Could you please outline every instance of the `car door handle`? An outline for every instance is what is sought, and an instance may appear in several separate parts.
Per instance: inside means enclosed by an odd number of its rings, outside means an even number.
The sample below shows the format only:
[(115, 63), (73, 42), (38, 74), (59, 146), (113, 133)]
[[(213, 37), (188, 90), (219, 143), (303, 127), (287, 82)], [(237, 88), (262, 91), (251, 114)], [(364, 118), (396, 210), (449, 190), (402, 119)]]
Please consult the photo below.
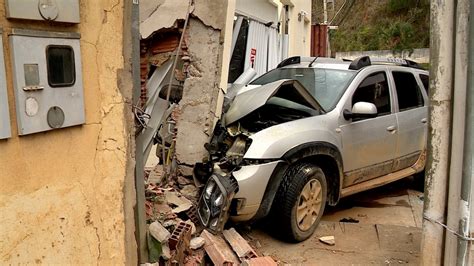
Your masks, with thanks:
[(394, 126), (389, 126), (388, 128), (387, 126), (387, 131), (391, 132), (392, 134), (396, 129), (396, 127)]
[(428, 123), (427, 122), (427, 118), (423, 118), (422, 120), (421, 118), (421, 122), (424, 124)]

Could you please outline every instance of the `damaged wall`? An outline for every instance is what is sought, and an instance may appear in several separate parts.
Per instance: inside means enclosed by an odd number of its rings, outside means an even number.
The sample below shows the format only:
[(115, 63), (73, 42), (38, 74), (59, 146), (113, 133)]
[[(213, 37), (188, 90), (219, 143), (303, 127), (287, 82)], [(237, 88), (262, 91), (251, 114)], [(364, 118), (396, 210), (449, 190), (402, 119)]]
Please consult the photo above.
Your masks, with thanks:
[[(179, 103), (178, 110), (176, 148), (176, 157), (184, 175), (191, 175), (190, 166), (199, 161), (207, 154), (203, 146), (208, 140), (216, 120), (219, 115), (222, 101), (222, 93), (225, 88), (222, 84), (226, 84), (227, 76), (229, 58), (222, 59), (229, 56), (225, 50), (230, 49), (230, 42), (225, 46), (226, 23), (232, 23), (235, 5), (235, 1), (223, 1), (201, 0), (194, 3), (185, 36), (182, 56), (189, 56), (190, 61), (177, 71), (177, 77), (185, 75), (183, 86), (183, 96)], [(149, 58), (160, 56), (150, 51), (156, 46), (155, 42), (164, 42), (171, 46), (168, 35), (182, 32), (183, 22), (186, 17), (189, 2), (184, 0), (176, 1), (169, 0), (155, 1), (140, 1), (141, 6), (140, 11), (141, 20), (140, 31), (142, 39), (142, 83), (148, 72), (150, 64), (155, 64)], [(162, 52), (166, 58), (171, 58), (171, 54), (164, 54), (169, 51)], [(229, 21), (228, 16), (232, 16)]]
[[(4, 0), (0, 0), (0, 24), (4, 31), (3, 36), (4, 40), (12, 138), (0, 141), (0, 214), (0, 264), (23, 264), (27, 263), (62, 264), (135, 264), (137, 260), (134, 234), (133, 204), (135, 199), (133, 185), (133, 149), (131, 102), (131, 76), (129, 66), (124, 64), (130, 60), (130, 55), (124, 54), (123, 47), (124, 1), (130, 9), (132, 0), (120, 0), (80, 1), (81, 24), (77, 25), (11, 20), (5, 19)], [(86, 120), (85, 125), (19, 137), (17, 129), (12, 74), (8, 36), (12, 28), (77, 32), (81, 33), (81, 43)]]

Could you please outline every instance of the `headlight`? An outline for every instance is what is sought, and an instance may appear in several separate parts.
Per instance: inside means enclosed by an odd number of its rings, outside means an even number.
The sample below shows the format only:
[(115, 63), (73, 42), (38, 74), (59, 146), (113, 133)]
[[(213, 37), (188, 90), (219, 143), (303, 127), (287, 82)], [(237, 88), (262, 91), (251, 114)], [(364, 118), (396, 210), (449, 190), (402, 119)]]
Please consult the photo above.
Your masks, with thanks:
[(206, 199), (210, 199), (211, 196), (213, 191), (214, 191), (214, 189), (216, 185), (216, 183), (211, 179), (205, 189), (205, 191), (204, 195)]
[(198, 215), (202, 224), (214, 232), (218, 232), (222, 230), (225, 223), (229, 215), (228, 211), (232, 199), (238, 187), (235, 178), (231, 176), (221, 176), (214, 173), (209, 179), (204, 189), (199, 201), (198, 211)]
[(224, 199), (222, 194), (220, 194), (213, 202), (214, 205), (218, 207), (220, 207), (223, 203)]

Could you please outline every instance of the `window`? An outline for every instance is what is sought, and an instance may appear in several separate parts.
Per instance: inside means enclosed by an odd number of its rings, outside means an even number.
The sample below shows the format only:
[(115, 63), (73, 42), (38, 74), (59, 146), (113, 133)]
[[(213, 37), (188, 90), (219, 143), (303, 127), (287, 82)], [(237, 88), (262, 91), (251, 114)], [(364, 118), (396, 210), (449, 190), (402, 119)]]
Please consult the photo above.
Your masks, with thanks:
[(370, 75), (361, 83), (355, 92), (352, 98), (352, 105), (358, 102), (366, 102), (373, 103), (377, 108), (378, 116), (386, 115), (391, 113), (390, 94), (387, 79), (385, 72), (378, 72)]
[(399, 110), (402, 111), (423, 106), (424, 104), (422, 95), (419, 87), (413, 74), (408, 72), (392, 72), (395, 82), (398, 99), (399, 106)]
[(318, 102), (324, 110), (329, 111), (334, 108), (350, 82), (355, 75), (354, 71), (330, 69), (314, 68), (278, 68), (269, 72), (254, 80), (251, 84), (261, 85), (273, 82), (282, 79), (291, 79), (298, 80)]
[(429, 93), (429, 77), (428, 75), (420, 74), (419, 76), (427, 93)]
[(66, 87), (74, 85), (75, 81), (75, 71), (74, 52), (71, 46), (55, 46), (51, 45), (46, 48), (46, 52), (48, 73), (48, 82), (51, 87)]

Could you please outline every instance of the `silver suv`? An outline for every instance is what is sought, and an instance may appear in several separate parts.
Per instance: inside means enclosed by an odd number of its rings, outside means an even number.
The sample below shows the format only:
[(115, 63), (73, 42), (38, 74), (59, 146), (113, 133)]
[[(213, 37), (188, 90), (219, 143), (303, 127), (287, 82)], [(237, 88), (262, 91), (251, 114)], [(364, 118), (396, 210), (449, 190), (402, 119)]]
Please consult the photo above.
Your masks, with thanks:
[(220, 231), (229, 217), (235, 221), (248, 221), (270, 216), (278, 234), (289, 241), (303, 241), (312, 235), (321, 219), (326, 203), (333, 207), (341, 198), (423, 172), (425, 164), (428, 106), (428, 73), (412, 61), (400, 59), (378, 59), (363, 57), (351, 61), (322, 58), (291, 57), (280, 63), (277, 68), (261, 76), (248, 85), (235, 86), (229, 90), (222, 118), (215, 128), (211, 141), (205, 145), (210, 155), (203, 163), (196, 164), (194, 171), (195, 177), (206, 182), (199, 200), (198, 213), (202, 224), (216, 232)]

